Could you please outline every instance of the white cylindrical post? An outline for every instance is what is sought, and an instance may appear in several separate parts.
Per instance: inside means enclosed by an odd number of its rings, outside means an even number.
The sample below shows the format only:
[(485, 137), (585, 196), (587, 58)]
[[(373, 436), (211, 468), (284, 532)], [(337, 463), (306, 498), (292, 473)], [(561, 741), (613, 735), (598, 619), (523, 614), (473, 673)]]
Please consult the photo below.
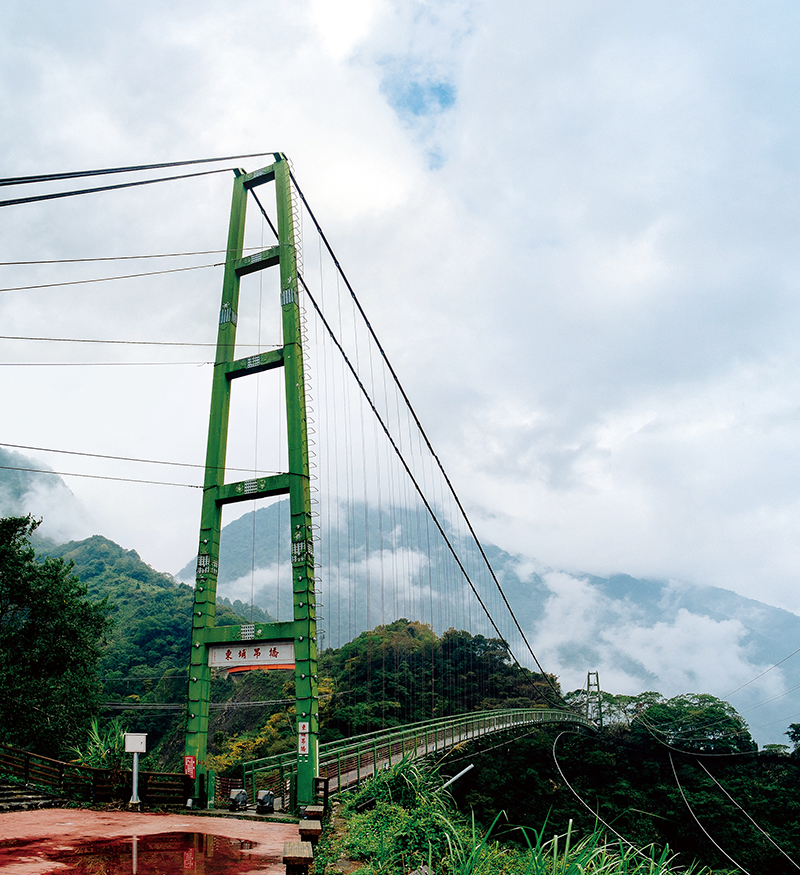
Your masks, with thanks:
[(473, 768), (475, 764), (469, 764), (468, 766), (456, 775), (449, 779), (446, 783), (442, 785), (442, 790), (449, 786)]
[(141, 802), (138, 797), (138, 776), (139, 754), (138, 752), (133, 752), (133, 766), (132, 789), (132, 796), (130, 802), (133, 805), (137, 805)]
[(125, 752), (133, 754), (132, 792), (132, 796), (128, 807), (138, 807), (140, 804), (138, 793), (138, 775), (139, 753), (146, 753), (146, 741), (147, 735), (144, 733), (125, 733)]

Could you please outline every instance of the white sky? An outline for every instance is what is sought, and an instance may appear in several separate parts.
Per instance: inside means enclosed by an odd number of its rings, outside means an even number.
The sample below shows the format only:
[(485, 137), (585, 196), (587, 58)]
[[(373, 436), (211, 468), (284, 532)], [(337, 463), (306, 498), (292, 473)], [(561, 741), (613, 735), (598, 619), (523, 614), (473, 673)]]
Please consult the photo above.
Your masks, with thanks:
[[(286, 152), (483, 538), (562, 570), (663, 577), (717, 585), (800, 613), (800, 432), (798, 116), (800, 10), (795, 3), (475, 2), (128, 3), (7, 1), (0, 6), (0, 151), (3, 176), (271, 150)], [(207, 365), (165, 367), (1, 367), (4, 443), (202, 463), (211, 374)], [(225, 243), (231, 180), (223, 176), (0, 210), (0, 261), (218, 249)], [(0, 293), (3, 335), (213, 341), (221, 272), (209, 269), (166, 277), (62, 289)], [(199, 514), (198, 491), (70, 478), (92, 522), (74, 520), (74, 537), (103, 532), (161, 570), (176, 571), (194, 554)], [(0, 361), (209, 360), (209, 353), (0, 341)], [(200, 482), (195, 474), (28, 453), (58, 470)], [(0, 287), (100, 275), (106, 267), (0, 267)], [(159, 269), (156, 262), (134, 262), (134, 269)]]

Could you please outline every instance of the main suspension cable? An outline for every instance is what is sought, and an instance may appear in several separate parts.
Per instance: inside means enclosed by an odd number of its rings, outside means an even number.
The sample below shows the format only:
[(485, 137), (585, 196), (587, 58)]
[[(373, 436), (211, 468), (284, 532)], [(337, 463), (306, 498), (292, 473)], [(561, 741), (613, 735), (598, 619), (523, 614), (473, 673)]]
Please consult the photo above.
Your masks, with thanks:
[(195, 159), (183, 161), (146, 164), (79, 171), (0, 178), (0, 186), (18, 185), (66, 179), (81, 178), (113, 174), (193, 165), (266, 156), (277, 154), (273, 152), (265, 152), (210, 158)]
[[(298, 273), (298, 279), (332, 340), (338, 349), (385, 435), (433, 521), (465, 579), (469, 585), (497, 635), (504, 643), (515, 662), (521, 667), (519, 661), (502, 634), (445, 531), (435, 512), (426, 497), (420, 485), (409, 466), (350, 360), (311, 292), (302, 275)], [(543, 669), (528, 645), (530, 652), (548, 684), (559, 699), (564, 702), (563, 696), (553, 682), (549, 674)]]
[[(566, 703), (562, 695), (556, 688), (536, 656), (503, 590), (471, 522), (447, 474), (441, 461), (435, 451), (419, 418), (370, 322), (319, 223), (309, 205), (293, 174), (290, 169), (290, 177), (320, 237), (324, 243), (356, 306), (407, 407), (428, 450), (435, 461), (454, 499), (485, 564), (520, 635), (535, 663), (562, 702)], [(311, 298), (315, 308), (320, 312), (316, 304)]]

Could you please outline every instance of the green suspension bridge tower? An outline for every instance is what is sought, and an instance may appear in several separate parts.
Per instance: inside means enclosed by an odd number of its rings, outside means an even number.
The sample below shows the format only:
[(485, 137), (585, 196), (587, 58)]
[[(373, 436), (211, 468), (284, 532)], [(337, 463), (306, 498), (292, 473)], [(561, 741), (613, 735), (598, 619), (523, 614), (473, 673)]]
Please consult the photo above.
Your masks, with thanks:
[[(196, 804), (207, 805), (208, 791), (207, 746), (211, 676), (217, 666), (294, 667), (297, 729), (297, 802), (302, 805), (314, 802), (314, 779), (318, 773), (318, 713), (316, 613), (306, 402), (298, 286), (298, 255), (289, 163), (283, 154), (275, 152), (273, 164), (250, 173), (235, 171), (213, 380), (194, 601), (185, 750), (185, 772), (194, 778)], [(290, 507), (293, 620), (273, 623), (215, 627), (215, 616), (222, 510), (229, 503), (288, 494)], [(226, 457), (231, 391), (233, 381), (275, 368), (284, 368), (288, 472), (237, 482), (225, 482)], [(282, 347), (243, 358), (235, 358), (240, 280), (246, 274), (275, 266), (279, 267)], [(249, 189), (274, 183), (278, 244), (243, 258), (244, 228)]]

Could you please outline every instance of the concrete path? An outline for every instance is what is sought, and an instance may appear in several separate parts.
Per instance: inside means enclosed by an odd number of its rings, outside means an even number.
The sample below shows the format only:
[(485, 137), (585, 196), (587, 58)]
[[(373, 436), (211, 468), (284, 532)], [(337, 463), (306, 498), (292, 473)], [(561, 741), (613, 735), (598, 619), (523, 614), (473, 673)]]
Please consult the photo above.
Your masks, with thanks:
[[(191, 833), (240, 840), (246, 843), (242, 861), (234, 867), (236, 874), (283, 875), (285, 868), (281, 862), (284, 841), (299, 840), (299, 831), (295, 823), (256, 822), (228, 817), (207, 817), (189, 814), (159, 814), (57, 809), (0, 813), (0, 869), (4, 875), (43, 875), (50, 872), (67, 874), (75, 868), (55, 859), (64, 852), (76, 849), (83, 843), (138, 838), (169, 833), (180, 834)], [(189, 850), (182, 860), (185, 875), (207, 873), (210, 869), (202, 849), (209, 844), (200, 840), (198, 853)]]

